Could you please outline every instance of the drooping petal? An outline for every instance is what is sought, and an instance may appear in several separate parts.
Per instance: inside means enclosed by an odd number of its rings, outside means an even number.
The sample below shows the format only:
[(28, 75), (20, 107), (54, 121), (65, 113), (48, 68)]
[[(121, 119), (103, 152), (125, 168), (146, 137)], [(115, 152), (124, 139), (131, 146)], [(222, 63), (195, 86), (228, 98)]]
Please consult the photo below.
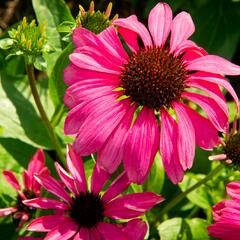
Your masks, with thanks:
[(218, 56), (212, 55), (207, 55), (196, 59), (189, 63), (186, 67), (187, 70), (194, 71), (202, 71), (219, 74), (228, 75), (240, 75), (240, 66), (234, 64), (225, 59)]
[(112, 240), (114, 235), (114, 240), (129, 240), (121, 230), (120, 228), (113, 224), (106, 223), (104, 222), (100, 222), (97, 226), (97, 228), (100, 233), (102, 237), (102, 239), (107, 240)]
[(71, 222), (71, 219), (68, 217), (56, 215), (49, 215), (47, 216), (43, 216), (35, 219), (27, 226), (27, 230), (37, 232), (47, 232), (55, 228), (56, 226)]
[(124, 145), (128, 134), (133, 117), (134, 112), (137, 106), (133, 105), (125, 115), (122, 120), (117, 127), (112, 133), (101, 149), (99, 151), (98, 155), (98, 159), (99, 165), (100, 165), (109, 172), (112, 173), (117, 169), (123, 158)]
[(156, 194), (150, 192), (147, 192), (143, 193), (137, 193), (124, 195), (120, 197), (113, 200), (105, 205), (105, 208), (104, 215), (111, 218), (116, 219), (128, 219), (138, 217), (144, 214), (144, 213), (155, 205), (163, 201), (165, 199), (160, 196)]
[(16, 177), (13, 172), (8, 170), (4, 170), (3, 173), (4, 178), (5, 178), (12, 187), (18, 191), (20, 191), (21, 188), (19, 183)]
[(130, 17), (126, 18), (120, 18), (113, 21), (113, 24), (119, 27), (127, 29), (136, 33), (139, 35), (143, 42), (145, 47), (150, 47), (152, 46), (152, 42), (151, 37), (148, 31), (144, 25), (135, 18), (133, 17)]
[(0, 217), (5, 216), (7, 216), (17, 211), (17, 208), (11, 207), (9, 208), (4, 208), (0, 209)]
[(88, 155), (102, 148), (103, 145), (108, 138), (121, 121), (130, 107), (130, 103), (128, 99), (117, 101), (111, 96), (108, 97), (112, 100), (107, 107), (106, 105), (108, 101), (99, 102), (95, 101), (98, 106), (94, 106), (96, 110), (89, 113), (83, 113), (82, 116), (87, 115), (84, 119), (84, 123), (80, 126), (78, 135), (74, 143), (74, 148), (76, 152), (80, 155)]
[(96, 193), (94, 194), (99, 194), (99, 193), (102, 189), (107, 180), (110, 178), (111, 174), (110, 174), (106, 171), (104, 169), (100, 168), (98, 162), (95, 165), (92, 175), (91, 180), (91, 192)]
[(56, 171), (57, 169), (58, 174), (62, 181), (69, 190), (75, 195), (79, 194), (78, 193), (75, 186), (74, 179), (70, 176), (69, 175), (60, 165), (59, 163), (55, 163)]
[(129, 221), (125, 224), (127, 225), (123, 227), (122, 230), (122, 231), (128, 236), (129, 240), (135, 239), (133, 240), (143, 240), (146, 234), (148, 229), (147, 224), (143, 221), (139, 219), (134, 219)]
[(180, 160), (180, 162), (183, 168), (183, 170), (185, 170), (192, 167), (193, 162), (195, 154), (195, 133), (194, 128), (190, 119), (186, 111), (185, 105), (179, 102), (173, 102), (173, 107), (177, 115), (178, 119), (178, 139), (177, 137), (178, 145), (178, 152)]
[(178, 133), (178, 127), (176, 122), (165, 110), (161, 110), (161, 119), (160, 140), (160, 150), (164, 167), (165, 170), (168, 176), (174, 184), (178, 183), (179, 182), (183, 179), (184, 172), (181, 165), (178, 153), (177, 143)]
[(128, 177), (126, 173), (124, 171), (119, 177), (114, 180), (108, 188), (102, 197), (102, 198), (104, 202), (108, 202), (121, 193), (126, 190), (131, 183), (131, 182)]
[(69, 206), (66, 204), (62, 202), (48, 198), (44, 198), (38, 197), (40, 198), (36, 198), (23, 201), (24, 204), (31, 207), (35, 208), (46, 209), (58, 209), (65, 210), (69, 209)]
[(182, 97), (186, 97), (188, 100), (192, 101), (200, 106), (208, 116), (210, 118), (209, 119), (218, 131), (225, 132), (228, 130), (228, 114), (226, 114), (220, 106), (212, 99), (203, 95), (195, 93), (185, 92), (182, 95)]
[(236, 199), (240, 200), (240, 182), (238, 181), (234, 181), (236, 182), (232, 182), (228, 183), (226, 189), (227, 189), (227, 193), (232, 199)]
[[(200, 147), (207, 150), (211, 150), (220, 143), (220, 139), (219, 139), (217, 130), (216, 129), (209, 120), (200, 115), (200, 114), (187, 106), (185, 106), (185, 109), (187, 113), (188, 114), (194, 128), (196, 140), (196, 144)], [(204, 128), (204, 132), (203, 130)]]
[(173, 19), (171, 29), (170, 48), (170, 52), (173, 52), (178, 46), (179, 45), (186, 40), (194, 33), (195, 29), (195, 28), (191, 15), (185, 12), (181, 12)]
[(158, 3), (151, 11), (149, 15), (148, 22), (148, 27), (152, 36), (155, 45), (158, 46), (163, 46), (169, 34), (172, 21), (172, 11), (168, 4), (164, 3)]
[(68, 145), (67, 150), (67, 166), (74, 179), (76, 183), (76, 187), (79, 193), (80, 192), (86, 192), (86, 179), (83, 162), (81, 158), (75, 153), (71, 145)]
[(227, 90), (232, 96), (236, 104), (237, 108), (238, 111), (239, 109), (239, 102), (238, 97), (236, 93), (231, 85), (225, 78), (220, 75), (209, 73), (202, 72), (198, 72), (190, 75), (189, 80), (194, 81), (197, 79), (202, 80), (200, 81), (205, 81), (217, 84), (221, 86)]
[(193, 81), (191, 81), (191, 80), (187, 82), (187, 86), (196, 88), (202, 90), (208, 94), (209, 96), (210, 97), (215, 100), (215, 101), (225, 113), (227, 116), (228, 114), (228, 108), (227, 103), (222, 93), (217, 84), (212, 83), (210, 82), (198, 80), (197, 79)]
[(74, 236), (77, 232), (79, 228), (79, 225), (71, 220), (72, 221), (67, 221), (64, 223), (65, 224), (59, 225), (50, 231), (49, 232), (45, 237), (44, 239), (47, 240), (67, 240)]
[(159, 136), (158, 127), (153, 110), (147, 108), (143, 108), (137, 118), (130, 130), (124, 146), (124, 166), (128, 175), (130, 180), (138, 184), (142, 184), (145, 180), (152, 165), (153, 161), (158, 149), (159, 143)]
[(71, 203), (72, 201), (71, 197), (68, 195), (64, 188), (59, 182), (49, 175), (37, 175), (39, 176), (35, 176), (36, 180), (48, 191), (57, 196), (61, 199), (62, 199), (68, 203)]

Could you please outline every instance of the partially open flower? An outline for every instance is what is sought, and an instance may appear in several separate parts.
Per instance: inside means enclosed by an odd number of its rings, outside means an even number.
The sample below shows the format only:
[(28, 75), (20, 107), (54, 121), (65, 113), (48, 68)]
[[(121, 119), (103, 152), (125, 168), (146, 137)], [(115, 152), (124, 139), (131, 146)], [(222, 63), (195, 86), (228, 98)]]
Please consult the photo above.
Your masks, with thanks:
[(31, 199), (40, 196), (41, 190), (41, 186), (34, 177), (35, 172), (37, 174), (44, 173), (44, 174), (48, 173), (48, 169), (44, 166), (45, 160), (45, 156), (43, 151), (40, 148), (33, 157), (31, 161), (29, 162), (28, 169), (24, 171), (23, 175), (24, 187), (25, 188), (21, 188), (20, 184), (16, 177), (12, 171), (4, 170), (3, 175), (9, 183), (18, 193), (16, 204), (12, 207), (0, 209), (0, 216), (5, 216), (12, 215), (13, 221), (17, 222), (18, 228), (19, 230), (25, 222), (28, 221), (34, 209), (23, 204), (23, 200)]
[(112, 3), (110, 2), (107, 7), (106, 11), (104, 12), (99, 11), (99, 10), (95, 12), (94, 7), (94, 1), (91, 1), (90, 6), (88, 11), (85, 11), (83, 7), (81, 5), (79, 6), (80, 12), (79, 10), (79, 15), (77, 18), (77, 27), (82, 27), (87, 29), (94, 33), (98, 34), (108, 27), (109, 27), (113, 20), (117, 18), (118, 16), (119, 15), (115, 15), (113, 19), (111, 21), (110, 18), (112, 7)]
[(227, 185), (227, 194), (233, 199), (229, 200), (224, 200), (218, 203), (214, 206), (213, 207), (213, 216), (215, 223), (209, 226), (208, 229), (209, 234), (214, 237), (224, 240), (239, 240), (240, 232), (240, 182), (232, 182), (228, 184)]
[(49, 198), (42, 198), (42, 197), (24, 201), (27, 206), (36, 208), (61, 210), (54, 214), (40, 217), (34, 220), (28, 225), (27, 229), (31, 231), (42, 232), (49, 232), (44, 239), (59, 239), (66, 240), (70, 239), (79, 240), (79, 239), (86, 240), (92, 239), (97, 240), (105, 239), (106, 240), (143, 240), (147, 230), (146, 224), (139, 219), (133, 220), (123, 225), (116, 222), (114, 225), (114, 220), (128, 220), (137, 218), (145, 214), (145, 212), (154, 206), (154, 205), (163, 201), (162, 197), (156, 194), (149, 192), (142, 193), (126, 194), (118, 197), (131, 183), (128, 178), (125, 172), (124, 172), (112, 182), (103, 195), (100, 192), (111, 175), (100, 168), (97, 164), (92, 173), (90, 190), (88, 188), (82, 159), (76, 155), (70, 145), (67, 154), (67, 165), (70, 175), (56, 162), (56, 169), (59, 176), (67, 189), (69, 189), (69, 194), (66, 190), (63, 185), (52, 177), (39, 174), (36, 178), (46, 190), (60, 198), (60, 200), (56, 200)]

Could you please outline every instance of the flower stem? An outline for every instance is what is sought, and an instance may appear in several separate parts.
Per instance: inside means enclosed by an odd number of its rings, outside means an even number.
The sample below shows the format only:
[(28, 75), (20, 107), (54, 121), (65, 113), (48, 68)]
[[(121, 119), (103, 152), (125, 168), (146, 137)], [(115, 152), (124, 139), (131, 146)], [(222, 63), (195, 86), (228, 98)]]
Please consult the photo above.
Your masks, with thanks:
[(170, 210), (177, 204), (186, 197), (189, 193), (193, 191), (199, 187), (204, 184), (211, 179), (224, 168), (224, 164), (221, 164), (218, 166), (209, 173), (206, 177), (201, 180), (185, 191), (180, 194), (169, 202), (159, 213), (156, 217), (156, 219), (160, 216), (162, 216)]
[(26, 70), (28, 77), (31, 90), (36, 105), (42, 120), (47, 130), (51, 141), (53, 145), (59, 159), (64, 166), (65, 159), (63, 154), (61, 150), (61, 146), (59, 141), (48, 118), (46, 112), (45, 112), (38, 93), (36, 86), (36, 81), (34, 73), (34, 68), (32, 64), (27, 62), (26, 63)]

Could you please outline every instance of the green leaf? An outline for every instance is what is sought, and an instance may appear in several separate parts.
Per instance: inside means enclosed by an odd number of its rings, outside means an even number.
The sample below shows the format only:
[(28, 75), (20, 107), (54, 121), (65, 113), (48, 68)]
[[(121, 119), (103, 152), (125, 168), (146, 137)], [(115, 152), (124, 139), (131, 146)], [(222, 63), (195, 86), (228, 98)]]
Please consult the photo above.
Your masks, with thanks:
[(146, 182), (144, 183), (143, 188), (144, 191), (148, 191), (158, 193), (158, 194), (161, 193), (164, 183), (165, 172), (163, 166), (161, 157), (159, 153), (157, 153), (154, 162), (152, 166)]
[(47, 67), (45, 59), (41, 56), (40, 56), (36, 58), (34, 62), (34, 67), (40, 71), (46, 71), (46, 67)]
[[(213, 202), (210, 195), (208, 194), (208, 190), (207, 186), (203, 185), (202, 185), (196, 189), (188, 194), (187, 197), (191, 202), (200, 207), (204, 209), (209, 210), (211, 207), (213, 203)], [(195, 184), (200, 180), (206, 176), (202, 174), (196, 174), (188, 173), (190, 174), (186, 174), (183, 180), (179, 185), (182, 191), (185, 191), (189, 188)]]
[(63, 22), (59, 25), (57, 27), (58, 32), (63, 33), (68, 33), (72, 31), (72, 30), (76, 25), (77, 24), (71, 21), (65, 21)]
[(56, 106), (63, 104), (63, 97), (65, 93), (67, 87), (63, 80), (63, 72), (66, 67), (70, 62), (69, 59), (69, 55), (73, 52), (74, 48), (74, 47), (73, 43), (69, 43), (60, 56), (57, 60), (53, 68), (52, 74), (50, 76), (49, 85), (49, 89), (51, 98)]
[(210, 238), (208, 235), (207, 228), (208, 224), (207, 223), (204, 219), (196, 218), (191, 219), (177, 218), (173, 218), (168, 220), (161, 223), (158, 229), (161, 240), (209, 240)]
[[(17, 82), (16, 77), (8, 75), (2, 72), (1, 74), (0, 97), (0, 125), (3, 129), (2, 137), (7, 137), (16, 138), (24, 142), (37, 147), (41, 147), (45, 148), (52, 149), (52, 145), (49, 138), (48, 133), (39, 116), (37, 115), (35, 107), (34, 107), (29, 87), (27, 82), (26, 84), (26, 77), (22, 76)], [(49, 97), (45, 96), (46, 92), (44, 88), (40, 88), (39, 92), (43, 99), (45, 108), (49, 113), (51, 110), (51, 106), (49, 102), (45, 101)]]
[(61, 24), (63, 21), (67, 21), (74, 22), (74, 20), (71, 14), (69, 9), (63, 0), (32, 0), (33, 7), (39, 24), (45, 24), (46, 28), (47, 43), (50, 47), (55, 49), (55, 52), (49, 53), (45, 53), (44, 56), (45, 60), (46, 58), (47, 66), (47, 71), (50, 76), (51, 73), (54, 65), (62, 50), (61, 42), (61, 38), (59, 33), (57, 30), (57, 26)]
[(158, 229), (161, 240), (186, 240), (191, 239), (191, 234), (190, 229), (186, 221), (182, 218), (174, 218), (163, 222), (164, 223), (161, 223)]
[(208, 236), (208, 232), (207, 230), (208, 224), (206, 220), (199, 218), (194, 218), (192, 219), (188, 219), (186, 220), (190, 228), (191, 234), (191, 239), (194, 240), (207, 240), (211, 238)]
[(5, 50), (11, 48), (14, 42), (13, 39), (7, 38), (3, 39), (0, 39), (0, 48)]

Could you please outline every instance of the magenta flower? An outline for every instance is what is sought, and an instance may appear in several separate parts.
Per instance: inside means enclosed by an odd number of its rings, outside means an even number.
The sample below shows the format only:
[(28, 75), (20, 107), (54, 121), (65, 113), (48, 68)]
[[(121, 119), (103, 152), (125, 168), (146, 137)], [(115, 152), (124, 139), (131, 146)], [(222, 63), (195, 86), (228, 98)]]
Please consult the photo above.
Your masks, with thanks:
[[(228, 108), (224, 97), (220, 90), (219, 85), (231, 93), (237, 103), (238, 99), (232, 87), (222, 75), (240, 75), (240, 67), (218, 56), (210, 55), (196, 44), (188, 39), (193, 33), (195, 29), (191, 16), (185, 12), (181, 12), (172, 20), (172, 9), (166, 3), (159, 3), (151, 10), (148, 20), (149, 31), (134, 15), (124, 19), (118, 19), (113, 22), (126, 44), (128, 51), (125, 50), (113, 26), (111, 26), (97, 36), (84, 28), (76, 28), (73, 34), (73, 41), (76, 47), (74, 53), (70, 55), (71, 64), (65, 69), (64, 79), (68, 87), (65, 96), (65, 103), (71, 110), (68, 114), (65, 124), (65, 134), (77, 136), (73, 147), (79, 155), (87, 155), (99, 151), (98, 161), (101, 166), (112, 174), (122, 161), (130, 180), (139, 184), (143, 183), (147, 176), (157, 151), (160, 150), (166, 172), (174, 184), (182, 180), (184, 171), (192, 167), (195, 151), (195, 145), (208, 150), (212, 149), (219, 141), (217, 131), (226, 132), (228, 127)], [(187, 105), (190, 101), (202, 108), (205, 116), (201, 115)], [(140, 39), (143, 44), (138, 44)]]
[(129, 186), (130, 182), (124, 171), (115, 181), (114, 180), (102, 196), (100, 194), (101, 189), (109, 178), (110, 174), (101, 169), (96, 164), (91, 179), (91, 186), (88, 192), (86, 179), (82, 159), (75, 154), (71, 146), (69, 146), (67, 157), (67, 166), (71, 176), (56, 162), (56, 169), (58, 174), (65, 186), (69, 189), (70, 193), (68, 194), (63, 185), (49, 175), (39, 175), (36, 177), (45, 189), (58, 197), (63, 201), (54, 200), (49, 198), (37, 198), (24, 201), (27, 206), (35, 208), (59, 210), (53, 214), (40, 217), (34, 220), (28, 225), (27, 229), (31, 231), (42, 232), (49, 232), (44, 239), (59, 239), (63, 240), (72, 239), (76, 240), (79, 239), (86, 240), (90, 239), (99, 240), (103, 239), (108, 240), (116, 239), (117, 240), (143, 240), (147, 230), (145, 223), (140, 220), (133, 220), (124, 225), (113, 224), (105, 221), (106, 218), (117, 219), (131, 219), (136, 218), (142, 215), (156, 204), (162, 202), (163, 198), (156, 194), (148, 192), (144, 193), (127, 194), (119, 197), (116, 197), (125, 190)]
[(227, 185), (227, 194), (233, 199), (229, 200), (224, 200), (213, 206), (213, 216), (215, 223), (209, 226), (208, 229), (209, 234), (214, 237), (225, 240), (239, 240), (240, 232), (240, 182), (232, 182), (228, 184)]
[(34, 177), (34, 174), (48, 173), (48, 168), (44, 167), (45, 161), (45, 156), (43, 151), (40, 148), (35, 154), (29, 163), (28, 169), (23, 172), (24, 189), (22, 189), (19, 182), (16, 177), (12, 171), (4, 170), (3, 175), (10, 185), (18, 192), (17, 201), (14, 207), (5, 208), (0, 210), (0, 216), (12, 215), (14, 220), (19, 222), (17, 229), (20, 229), (25, 222), (28, 221), (31, 215), (32, 209), (28, 207), (23, 204), (23, 200), (35, 198), (40, 196), (41, 190), (41, 186)]

